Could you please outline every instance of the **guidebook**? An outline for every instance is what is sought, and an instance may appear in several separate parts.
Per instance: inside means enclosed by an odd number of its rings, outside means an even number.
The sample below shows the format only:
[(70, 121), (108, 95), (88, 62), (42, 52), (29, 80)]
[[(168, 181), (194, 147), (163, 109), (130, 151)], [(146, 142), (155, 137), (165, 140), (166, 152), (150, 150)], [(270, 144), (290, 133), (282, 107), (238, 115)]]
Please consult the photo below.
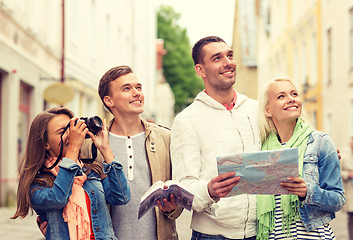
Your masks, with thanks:
[(235, 186), (227, 196), (227, 197), (241, 194), (268, 194), (272, 195), (281, 194), (290, 194), (285, 188), (281, 187), (280, 183), (286, 181), (288, 177), (298, 177), (298, 148), (285, 148), (287, 149), (282, 149), (235, 154), (222, 156), (217, 157), (218, 174), (221, 174), (232, 171), (236, 172), (236, 176), (240, 176), (241, 178), (240, 182)]
[[(163, 204), (163, 199), (166, 198), (170, 202), (170, 194), (173, 194), (176, 204), (180, 205), (184, 208), (190, 211), (192, 206), (194, 195), (181, 186), (181, 183), (173, 180), (169, 180), (165, 182), (161, 181), (155, 182), (146, 192), (141, 198), (139, 211), (138, 218), (139, 219), (147, 212), (152, 208), (157, 206), (157, 199)], [(165, 184), (169, 188), (164, 189)]]

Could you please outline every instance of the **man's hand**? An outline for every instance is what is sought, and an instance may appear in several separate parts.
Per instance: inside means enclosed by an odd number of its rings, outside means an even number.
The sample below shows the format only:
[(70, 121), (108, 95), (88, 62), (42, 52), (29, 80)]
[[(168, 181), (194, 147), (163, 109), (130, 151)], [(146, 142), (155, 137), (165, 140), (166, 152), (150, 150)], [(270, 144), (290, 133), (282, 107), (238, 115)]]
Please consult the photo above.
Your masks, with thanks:
[[(165, 198), (161, 201), (163, 201), (163, 207), (162, 204), (159, 200), (156, 201), (158, 206), (161, 211), (165, 213), (169, 213), (175, 210), (177, 206), (177, 204), (175, 202), (175, 198), (173, 194), (170, 194), (170, 202)], [(165, 184), (164, 189), (166, 189), (169, 187), (167, 186)]]
[(339, 160), (341, 160), (342, 157), (339, 149), (337, 147), (337, 152)]
[(48, 224), (47, 222), (42, 220), (39, 215), (36, 220), (38, 226), (44, 237), (46, 236), (47, 224)]
[(211, 180), (208, 184), (208, 189), (209, 195), (213, 198), (220, 198), (225, 196), (231, 191), (234, 186), (238, 184), (241, 179), (241, 177), (237, 176), (235, 176), (236, 172), (227, 172), (229, 173), (224, 173), (213, 178)]
[(353, 171), (350, 171), (348, 177), (349, 179), (353, 179)]

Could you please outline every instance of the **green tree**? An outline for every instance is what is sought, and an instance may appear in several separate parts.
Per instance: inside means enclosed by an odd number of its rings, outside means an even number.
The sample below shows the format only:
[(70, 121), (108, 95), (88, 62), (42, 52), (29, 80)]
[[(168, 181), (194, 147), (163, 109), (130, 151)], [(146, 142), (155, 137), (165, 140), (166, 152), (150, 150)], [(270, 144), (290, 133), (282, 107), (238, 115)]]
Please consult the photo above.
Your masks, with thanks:
[(202, 79), (198, 77), (196, 73), (195, 73), (193, 61), (191, 55), (191, 47), (189, 39), (187, 35), (186, 29), (179, 26), (178, 21), (180, 18), (180, 14), (175, 12), (173, 8), (169, 6), (162, 5), (159, 9), (157, 23), (158, 21), (158, 38), (164, 39), (164, 46), (168, 53), (163, 58), (163, 70), (167, 81), (171, 87), (175, 97), (175, 105), (174, 109), (177, 114), (179, 112), (192, 102), (197, 93), (201, 91), (204, 88)]

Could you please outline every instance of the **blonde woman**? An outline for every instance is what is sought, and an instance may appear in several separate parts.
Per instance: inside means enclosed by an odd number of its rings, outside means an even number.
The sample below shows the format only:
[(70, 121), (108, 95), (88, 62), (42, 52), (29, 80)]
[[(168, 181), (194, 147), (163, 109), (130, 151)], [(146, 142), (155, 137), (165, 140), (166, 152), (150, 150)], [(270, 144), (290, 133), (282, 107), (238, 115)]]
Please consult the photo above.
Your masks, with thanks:
[(281, 182), (282, 187), (286, 188), (292, 195), (257, 195), (257, 239), (336, 239), (328, 222), (335, 218), (335, 212), (339, 211), (345, 203), (338, 154), (329, 136), (312, 128), (302, 115), (302, 102), (297, 89), (289, 77), (278, 77), (268, 82), (260, 93), (259, 102), (259, 124), (263, 150), (298, 147), (299, 153), (298, 163), (299, 169), (299, 176), (289, 177), (287, 182)]

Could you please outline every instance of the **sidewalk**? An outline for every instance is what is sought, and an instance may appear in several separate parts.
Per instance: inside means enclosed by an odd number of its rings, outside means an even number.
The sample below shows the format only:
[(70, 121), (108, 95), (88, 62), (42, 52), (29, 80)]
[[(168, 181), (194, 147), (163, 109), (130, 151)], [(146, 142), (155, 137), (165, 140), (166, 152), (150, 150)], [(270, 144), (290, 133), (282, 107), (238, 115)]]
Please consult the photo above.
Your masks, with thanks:
[[(336, 218), (334, 220), (330, 222), (331, 228), (332, 228), (337, 240), (349, 240), (348, 235), (347, 214), (341, 211), (336, 214)], [(191, 212), (184, 210), (182, 214), (176, 221), (177, 225), (177, 229), (179, 237), (180, 240), (188, 240), (191, 238), (190, 221), (191, 216)]]
[(39, 230), (36, 224), (36, 216), (31, 216), (30, 214), (24, 219), (19, 218), (15, 220), (9, 218), (14, 214), (15, 210), (14, 208), (0, 208), (0, 239), (3, 240), (25, 239), (38, 240), (43, 240), (45, 239)]
[(336, 214), (336, 218), (332, 221), (330, 222), (331, 228), (332, 228), (337, 240), (349, 240), (348, 233), (348, 220), (347, 215), (345, 212), (341, 211)]
[[(35, 240), (43, 240), (45, 239), (40, 232), (36, 224), (36, 216), (28, 216), (24, 219), (19, 219), (13, 220), (9, 218), (15, 213), (15, 209), (9, 208), (0, 208), (0, 240), (28, 239)], [(345, 212), (338, 212), (336, 218), (330, 224), (332, 228), (337, 240), (348, 240), (347, 216)], [(191, 212), (187, 211), (183, 211), (183, 213), (177, 220), (177, 228), (180, 240), (189, 240), (191, 236), (190, 223)]]

